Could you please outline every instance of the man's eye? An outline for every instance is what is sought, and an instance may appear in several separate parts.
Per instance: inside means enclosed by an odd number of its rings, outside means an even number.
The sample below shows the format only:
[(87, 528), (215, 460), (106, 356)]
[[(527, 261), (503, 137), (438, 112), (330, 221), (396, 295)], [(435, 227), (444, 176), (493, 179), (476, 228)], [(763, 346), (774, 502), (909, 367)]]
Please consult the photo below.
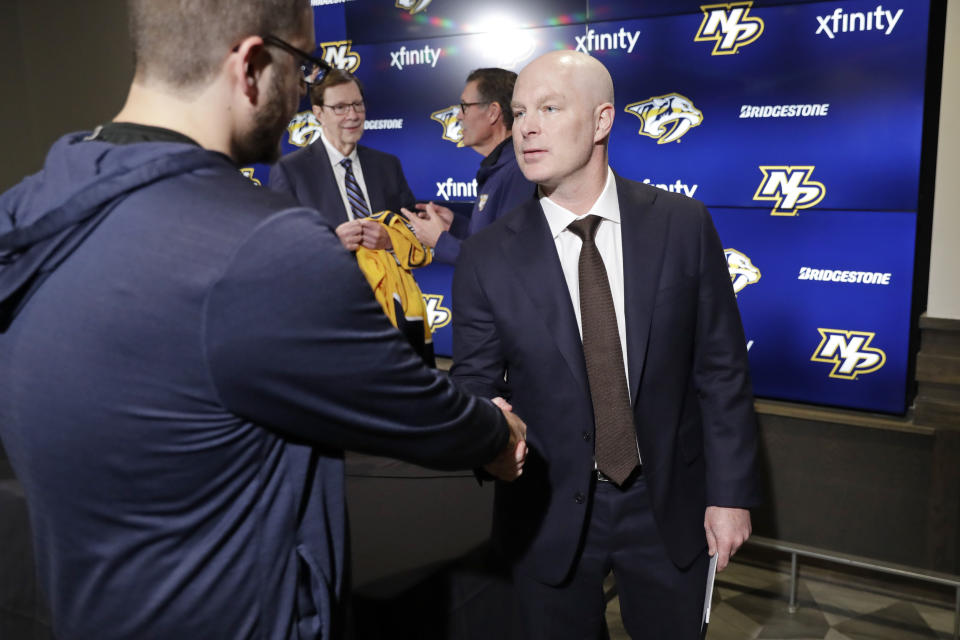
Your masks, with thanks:
[(559, 109), (555, 106), (545, 106), (542, 110), (549, 112), (555, 112)]
[(516, 111), (516, 109), (513, 113), (514, 120), (515, 119), (522, 117), (524, 114), (524, 112), (522, 111)]

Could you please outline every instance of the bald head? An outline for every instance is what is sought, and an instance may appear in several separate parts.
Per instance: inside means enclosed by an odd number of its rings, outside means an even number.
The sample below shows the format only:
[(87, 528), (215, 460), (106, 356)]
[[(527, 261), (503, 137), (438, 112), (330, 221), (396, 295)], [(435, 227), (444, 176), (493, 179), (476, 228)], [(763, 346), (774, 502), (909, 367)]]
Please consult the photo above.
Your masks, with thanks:
[(614, 117), (614, 92), (612, 78), (604, 65), (591, 56), (573, 51), (554, 51), (537, 58), (521, 71), (516, 82), (512, 103), (515, 120), (513, 131), (514, 143), (519, 166), (527, 179), (537, 183), (552, 199), (555, 192), (561, 199), (567, 196), (572, 207), (575, 200), (593, 201), (603, 189), (607, 173), (607, 144)]
[(521, 79), (524, 75), (536, 77), (546, 75), (560, 76), (592, 106), (597, 106), (604, 103), (614, 104), (614, 90), (612, 78), (604, 65), (592, 56), (577, 51), (561, 50), (547, 53), (537, 58), (524, 68), (520, 75)]

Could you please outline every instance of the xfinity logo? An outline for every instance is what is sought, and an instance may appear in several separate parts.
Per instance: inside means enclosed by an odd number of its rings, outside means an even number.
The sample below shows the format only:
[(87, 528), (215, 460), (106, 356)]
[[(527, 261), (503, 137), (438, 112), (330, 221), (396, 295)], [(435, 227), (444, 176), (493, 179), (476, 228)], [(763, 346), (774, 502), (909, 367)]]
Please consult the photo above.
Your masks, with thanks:
[(764, 23), (762, 19), (748, 16), (753, 1), (745, 1), (701, 6), (704, 16), (698, 32), (694, 39), (698, 42), (716, 41), (711, 55), (725, 55), (738, 53), (739, 48), (753, 42), (759, 38), (764, 28)]
[(399, 70), (403, 70), (404, 66), (429, 64), (432, 68), (435, 67), (442, 50), (441, 48), (432, 49), (429, 45), (425, 45), (422, 49), (407, 49), (404, 45), (397, 51), (390, 52), (391, 58), (390, 66), (395, 67)]
[(698, 184), (689, 185), (681, 182), (678, 178), (674, 183), (654, 183), (648, 178), (643, 180), (644, 183), (672, 193), (682, 193), (687, 196), (692, 197), (696, 192), (698, 188)]
[(873, 372), (881, 368), (885, 363), (886, 355), (881, 349), (869, 347), (876, 334), (870, 332), (817, 328), (822, 338), (810, 361), (834, 364), (833, 368), (829, 375), (834, 378), (853, 380), (859, 375)]
[(477, 198), (477, 180), (475, 179), (469, 182), (456, 182), (451, 178), (447, 178), (446, 182), (439, 182), (435, 183), (437, 187), (436, 197), (442, 198), (447, 201), (453, 198)]
[(857, 32), (877, 30), (882, 31), (887, 37), (891, 34), (903, 13), (903, 9), (897, 10), (895, 14), (889, 10), (884, 10), (882, 5), (878, 5), (873, 12), (845, 12), (841, 7), (837, 7), (832, 14), (817, 17), (818, 27), (814, 35), (824, 34), (833, 40), (837, 33)]
[(825, 188), (822, 182), (809, 180), (815, 167), (811, 166), (759, 166), (764, 177), (754, 196), (754, 200), (775, 201), (775, 207), (771, 210), (771, 215), (791, 216), (797, 214), (798, 209), (808, 209), (819, 203), (825, 195)]
[(640, 31), (627, 32), (622, 26), (618, 32), (598, 34), (595, 30), (591, 28), (587, 30), (586, 34), (582, 36), (575, 36), (576, 42), (576, 46), (575, 50), (585, 53), (593, 51), (601, 51), (622, 49), (626, 49), (631, 54), (640, 36)]

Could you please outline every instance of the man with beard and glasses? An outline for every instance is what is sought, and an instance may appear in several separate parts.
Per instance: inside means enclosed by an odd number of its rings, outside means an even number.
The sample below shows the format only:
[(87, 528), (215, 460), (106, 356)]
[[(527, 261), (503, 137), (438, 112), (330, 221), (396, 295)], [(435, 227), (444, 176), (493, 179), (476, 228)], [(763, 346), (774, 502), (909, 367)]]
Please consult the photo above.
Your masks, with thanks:
[(128, 3), (137, 70), (125, 104), (112, 123), (58, 140), (43, 167), (0, 198), (0, 438), (26, 494), (41, 584), (49, 601), (55, 638), (328, 638), (340, 636), (346, 537), (343, 450), (357, 449), (443, 469), (483, 467), (508, 480), (519, 475), (525, 453), (524, 426), (511, 412), (458, 391), (446, 378), (427, 368), (382, 313), (353, 259), (321, 216), (281, 194), (253, 186), (236, 166), (276, 158), (281, 134), (307, 84), (320, 80), (327, 66), (303, 51), (314, 49), (312, 9), (306, 0), (215, 0), (170, 3), (134, 0)]

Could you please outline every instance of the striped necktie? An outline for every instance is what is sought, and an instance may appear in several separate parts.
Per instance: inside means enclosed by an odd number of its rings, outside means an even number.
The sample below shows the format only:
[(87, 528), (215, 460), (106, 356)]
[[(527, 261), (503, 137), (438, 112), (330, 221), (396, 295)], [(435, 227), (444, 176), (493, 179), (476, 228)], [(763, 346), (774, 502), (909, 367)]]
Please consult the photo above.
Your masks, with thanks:
[(349, 158), (344, 158), (340, 163), (345, 169), (345, 186), (348, 200), (355, 218), (369, 217), (370, 211), (363, 193), (357, 181), (352, 169), (352, 160)]

